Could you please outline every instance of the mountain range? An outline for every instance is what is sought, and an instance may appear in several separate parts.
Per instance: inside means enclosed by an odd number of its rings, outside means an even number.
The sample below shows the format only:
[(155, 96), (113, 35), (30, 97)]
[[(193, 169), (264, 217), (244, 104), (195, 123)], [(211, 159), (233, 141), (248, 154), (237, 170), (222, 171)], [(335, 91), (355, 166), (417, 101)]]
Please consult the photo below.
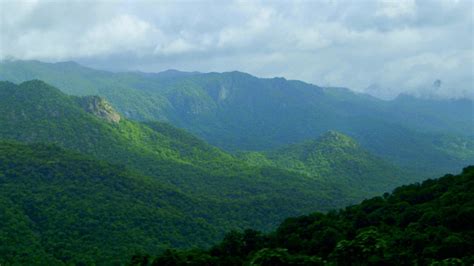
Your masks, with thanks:
[[(91, 69), (73, 62), (47, 63), (36, 61), (1, 61), (0, 67), (0, 101), (0, 215), (5, 218), (0, 220), (0, 264), (124, 264), (135, 254), (158, 254), (169, 248), (208, 248), (230, 231), (251, 228), (268, 232), (286, 218), (314, 212), (326, 212), (390, 191), (398, 186), (446, 172), (451, 172), (474, 162), (474, 143), (473, 102), (467, 99), (449, 100), (421, 99), (403, 95), (391, 101), (385, 101), (343, 88), (327, 88), (281, 78), (263, 79), (239, 72), (215, 73), (183, 72), (172, 70), (159, 73), (124, 72), (116, 73)], [(343, 231), (350, 240), (357, 232)], [(169, 256), (180, 257), (181, 253), (166, 252)], [(325, 253), (316, 259), (329, 259)]]
[[(316, 140), (311, 152), (318, 155), (319, 166), (312, 160), (297, 162), (307, 167), (308, 171), (301, 171), (295, 167), (285, 166), (270, 156), (274, 163), (264, 164), (248, 157), (230, 154), (205, 142), (182, 130), (161, 122), (136, 122), (123, 117), (105, 99), (95, 96), (70, 96), (38, 79), (17, 84), (0, 81), (0, 135), (2, 150), (1, 186), (4, 204), (1, 209), (9, 218), (6, 228), (18, 223), (22, 225), (21, 232), (32, 237), (26, 248), (32, 252), (25, 255), (25, 259), (34, 260), (39, 256), (54, 262), (75, 263), (97, 261), (124, 260), (135, 250), (151, 252), (169, 247), (205, 246), (215, 242), (228, 230), (250, 227), (268, 231), (286, 217), (318, 210), (323, 211), (353, 203), (372, 195), (386, 191), (409, 180), (403, 170), (367, 152), (349, 137), (335, 132), (328, 132)], [(65, 239), (74, 238), (74, 232), (83, 236), (62, 247), (60, 239), (52, 238), (47, 234), (57, 233)], [(115, 225), (125, 234), (132, 229), (137, 238), (129, 239), (116, 236)], [(6, 235), (4, 243), (24, 243), (17, 235)], [(99, 253), (91, 253), (99, 243), (104, 244)], [(16, 255), (22, 245), (12, 244)], [(72, 227), (89, 231), (72, 231)], [(17, 261), (21, 252), (10, 260)], [(105, 233), (107, 238), (96, 238)], [(345, 163), (357, 157), (350, 165)], [(103, 217), (114, 217), (110, 221)], [(144, 242), (146, 234), (151, 236)]]
[(229, 151), (266, 151), (316, 138), (329, 130), (335, 130), (352, 137), (370, 152), (394, 163), (398, 166), (426, 176), (436, 175), (456, 170), (474, 160), (474, 101), (467, 99), (447, 100), (421, 99), (403, 94), (391, 101), (384, 101), (365, 94), (356, 93), (344, 88), (326, 88), (302, 82), (282, 78), (264, 79), (239, 72), (213, 73), (183, 72), (172, 70), (159, 73), (124, 72), (116, 73), (91, 69), (73, 62), (47, 63), (36, 61), (3, 61), (0, 65), (0, 79), (18, 82), (34, 79), (40, 79), (57, 87), (70, 95), (98, 95), (104, 97), (125, 117), (140, 121), (165, 121), (184, 129), (200, 137), (209, 143)]

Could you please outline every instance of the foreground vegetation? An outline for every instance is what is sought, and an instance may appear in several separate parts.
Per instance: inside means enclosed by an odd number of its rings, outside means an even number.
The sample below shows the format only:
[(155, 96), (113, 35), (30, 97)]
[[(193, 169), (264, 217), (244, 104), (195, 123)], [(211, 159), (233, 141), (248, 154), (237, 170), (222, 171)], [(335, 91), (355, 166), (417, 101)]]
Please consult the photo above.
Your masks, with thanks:
[[(206, 246), (219, 231), (213, 231), (213, 222), (200, 218), (212, 213), (219, 213), (218, 205), (211, 202), (202, 202), (197, 199), (188, 197), (174, 188), (156, 180), (127, 170), (123, 167), (87, 158), (86, 156), (50, 145), (39, 144), (25, 145), (14, 142), (0, 141), (0, 264), (43, 265), (84, 264), (89, 265), (99, 262), (120, 263), (136, 251), (140, 250), (149, 252), (175, 246), (185, 246), (189, 243)], [(225, 214), (221, 216), (214, 215), (214, 219), (228, 218)]]
[(474, 196), (474, 166), (466, 167), (460, 175), (447, 175), (435, 180), (427, 180), (423, 182), (396, 188), (392, 193), (366, 200), (359, 204), (337, 211), (332, 211), (325, 214), (317, 213), (285, 220), (274, 233), (266, 234), (252, 230), (241, 232), (234, 231), (227, 234), (221, 243), (207, 250), (168, 250), (155, 258), (137, 253), (131, 260), (131, 265), (266, 265), (270, 266), (289, 265), (472, 265), (474, 261)]

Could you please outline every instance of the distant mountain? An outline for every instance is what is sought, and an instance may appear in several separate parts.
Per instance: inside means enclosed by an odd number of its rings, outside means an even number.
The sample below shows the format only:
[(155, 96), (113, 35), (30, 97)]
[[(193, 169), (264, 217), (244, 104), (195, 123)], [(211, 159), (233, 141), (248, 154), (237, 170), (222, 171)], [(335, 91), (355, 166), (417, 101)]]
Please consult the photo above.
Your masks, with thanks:
[(404, 94), (402, 94), (387, 104), (387, 116), (395, 121), (402, 121), (406, 126), (427, 132), (434, 132), (441, 133), (456, 132), (462, 135), (474, 136), (474, 102), (470, 99), (423, 99)]
[(402, 167), (428, 176), (454, 170), (474, 161), (474, 150), (467, 148), (460, 155), (454, 147), (472, 147), (474, 142), (474, 117), (472, 100), (431, 100), (402, 96), (392, 101), (383, 101), (368, 95), (355, 93), (345, 88), (324, 88), (298, 81), (287, 80), (282, 78), (261, 79), (242, 72), (208, 73), (169, 71), (155, 74), (134, 72), (120, 73), (93, 70), (71, 62), (51, 64), (34, 61), (5, 61), (0, 64), (0, 79), (18, 82), (38, 78), (57, 86), (66, 92), (75, 95), (97, 94), (106, 98), (126, 117), (138, 120), (160, 120), (188, 130), (212, 144), (230, 151), (255, 151), (270, 150), (289, 144), (301, 142), (318, 136), (329, 130), (335, 130), (353, 137), (367, 150)]
[(461, 174), (454, 176), (449, 174), (435, 180), (431, 179), (418, 183), (396, 188), (392, 193), (366, 200), (359, 204), (341, 210), (325, 213), (315, 213), (299, 217), (289, 218), (282, 223), (274, 233), (266, 234), (250, 229), (243, 232), (230, 231), (219, 244), (208, 250), (168, 250), (156, 257), (151, 257), (138, 253), (130, 259), (133, 264), (146, 260), (156, 265), (314, 265), (472, 265), (474, 261), (474, 228), (472, 222), (474, 218), (474, 165), (465, 168)]
[(263, 165), (276, 166), (310, 176), (319, 180), (330, 181), (338, 184), (342, 187), (346, 186), (346, 190), (352, 190), (357, 194), (373, 194), (375, 192), (382, 193), (390, 190), (397, 185), (408, 182), (413, 179), (407, 176), (401, 170), (364, 150), (354, 139), (340, 133), (333, 131), (329, 131), (318, 138), (314, 140), (309, 140), (302, 143), (290, 145), (268, 152), (256, 152), (240, 153), (241, 158), (254, 165)]

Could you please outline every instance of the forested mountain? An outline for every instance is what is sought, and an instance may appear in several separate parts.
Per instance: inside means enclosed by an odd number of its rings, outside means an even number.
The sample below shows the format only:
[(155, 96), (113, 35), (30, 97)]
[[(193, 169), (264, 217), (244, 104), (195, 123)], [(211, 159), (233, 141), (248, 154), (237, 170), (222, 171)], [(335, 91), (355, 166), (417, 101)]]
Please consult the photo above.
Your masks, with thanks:
[(302, 143), (289, 145), (272, 151), (264, 152), (250, 152), (238, 154), (241, 158), (253, 165), (263, 165), (279, 167), (300, 173), (315, 178), (336, 183), (342, 187), (347, 186), (348, 190), (354, 190), (356, 194), (371, 194), (375, 191), (389, 191), (399, 184), (410, 182), (413, 178), (408, 176), (399, 169), (364, 150), (354, 139), (340, 133), (334, 131), (330, 131), (314, 140), (309, 140)]
[(56, 146), (41, 144), (26, 145), (15, 142), (0, 141), (0, 265), (42, 265), (75, 264), (90, 265), (96, 262), (122, 262), (136, 250), (151, 252), (171, 246), (207, 245), (218, 229), (208, 220), (201, 218), (213, 213), (216, 220), (219, 213), (217, 205), (186, 196), (175, 188), (157, 180), (127, 170), (123, 167), (92, 159), (74, 152), (64, 150)]
[[(350, 165), (332, 165), (310, 174), (281, 167), (277, 164), (268, 165), (242, 160), (202, 141), (190, 134), (165, 123), (155, 122), (144, 123), (131, 121), (123, 117), (105, 100), (96, 96), (68, 96), (58, 89), (38, 80), (17, 84), (0, 81), (0, 139), (33, 144), (28, 146), (14, 142), (2, 142), (0, 175), (3, 179), (0, 186), (5, 204), (1, 204), (1, 211), (9, 217), (2, 226), (10, 229), (17, 221), (22, 231), (33, 239), (25, 248), (35, 251), (24, 256), (25, 261), (43, 257), (50, 262), (100, 261), (105, 258), (121, 260), (132, 248), (149, 252), (167, 247), (205, 246), (214, 243), (226, 230), (250, 227), (265, 230), (272, 228), (285, 217), (343, 206), (387, 190), (405, 181), (397, 168), (386, 167), (387, 163), (367, 157)], [(14, 254), (7, 259), (21, 262), (22, 255), (18, 248), (25, 244), (5, 229), (5, 240), (0, 248), (1, 254)], [(351, 180), (358, 178), (358, 174), (339, 176), (337, 172), (367, 171), (366, 178), (380, 178), (380, 183), (368, 186), (364, 189), (352, 185)], [(86, 227), (91, 233), (103, 230), (98, 236), (86, 236), (61, 247), (54, 245), (63, 245), (60, 239), (40, 235), (53, 234), (69, 239), (73, 233), (82, 234)], [(138, 229), (136, 238), (119, 238), (114, 224), (126, 234)], [(90, 253), (98, 244), (111, 245), (113, 238), (116, 246), (99, 250), (101, 254)], [(386, 174), (380, 177), (377, 170), (384, 166)], [(111, 232), (98, 227), (112, 225)], [(143, 229), (139, 223), (155, 228)], [(170, 226), (175, 227), (169, 232), (162, 232)], [(37, 142), (52, 144), (56, 146), (41, 145)], [(155, 234), (149, 239), (143, 238), (150, 234)], [(59, 219), (65, 219), (65, 224), (60, 223)], [(338, 137), (338, 133), (327, 133)], [(136, 210), (130, 204), (137, 204)], [(190, 232), (195, 226), (196, 232)]]
[(147, 0), (130, 1), (118, 0), (0, 0), (0, 266), (291, 266), (426, 266), (474, 266), (474, 49), (472, 40), (474, 0), (403, 1), (385, 0), (254, 1), (184, 0), (179, 1)]
[[(472, 100), (423, 100), (403, 95), (388, 102), (341, 88), (322, 88), (301, 82), (282, 79), (260, 79), (244, 73), (191, 73), (168, 71), (156, 74), (137, 73), (113, 73), (85, 68), (73, 62), (50, 64), (33, 61), (5, 61), (0, 64), (0, 79), (19, 81), (40, 77), (62, 87), (57, 88), (37, 79), (18, 84), (0, 80), (0, 214), (6, 219), (0, 219), (0, 264), (89, 264), (127, 261), (132, 254), (158, 254), (167, 248), (209, 247), (228, 231), (249, 228), (265, 231), (272, 229), (287, 217), (339, 208), (390, 190), (398, 185), (420, 180), (432, 174), (470, 164), (474, 159)], [(253, 231), (228, 234), (223, 243), (208, 251), (169, 251), (159, 258), (160, 263), (171, 260), (231, 263), (251, 262), (257, 265), (281, 260), (346, 263), (339, 258), (354, 256), (353, 261), (369, 260), (375, 264), (392, 260), (394, 252), (402, 252), (400, 264), (413, 262), (413, 254), (422, 254), (420, 264), (447, 258), (434, 253), (446, 254), (441, 237), (449, 237), (448, 249), (460, 248), (459, 258), (466, 256), (466, 250), (459, 247), (473, 236), (459, 231), (443, 220), (445, 215), (470, 218), (472, 201), (458, 182), (471, 186), (472, 168), (467, 168), (463, 175), (432, 181), (396, 190), (392, 195), (373, 199), (339, 212), (312, 215), (285, 222), (276, 232), (266, 235)], [(429, 238), (434, 244), (430, 250), (418, 246), (405, 250), (396, 250), (401, 240), (397, 236), (427, 229), (420, 236), (422, 246)], [(467, 212), (452, 214), (445, 191), (460, 192), (457, 209)], [(368, 258), (359, 250), (366, 240), (384, 249), (370, 251), (375, 257)], [(428, 229), (403, 222), (412, 219), (429, 219)], [(305, 219), (316, 224), (300, 235), (294, 233)], [(319, 219), (332, 226), (331, 232), (320, 232)], [(247, 239), (255, 246), (241, 246), (240, 240)], [(407, 193), (423, 202), (399, 197)], [(424, 208), (440, 212), (426, 217)], [(290, 234), (283, 233), (289, 222)], [(304, 247), (309, 240), (314, 249)], [(326, 246), (316, 241), (327, 241), (331, 242)], [(134, 260), (148, 259), (137, 255)]]
[[(0, 118), (0, 137), (25, 142), (43, 142), (54, 143), (110, 162), (122, 164), (148, 175), (156, 175), (188, 192), (222, 195), (235, 195), (235, 185), (245, 188), (245, 182), (274, 182), (273, 178), (265, 178), (266, 171), (286, 177), (290, 172), (275, 168), (285, 168), (283, 162), (270, 165), (256, 165), (252, 161), (245, 162), (219, 149), (209, 145), (184, 131), (163, 123), (155, 122), (139, 123), (122, 118), (107, 101), (95, 96), (76, 97), (67, 95), (41, 81), (35, 80), (16, 85), (9, 82), (0, 82), (0, 110), (3, 114)], [(359, 156), (363, 152), (356, 149), (357, 144), (351, 140), (351, 144), (354, 148), (351, 156), (371, 166), (356, 171), (366, 172), (366, 176), (381, 178), (381, 183), (390, 183), (370, 170), (383, 168), (387, 176), (398, 177), (402, 175), (393, 167), (389, 168), (388, 164), (374, 158)], [(338, 164), (319, 171), (313, 166), (312, 175), (318, 175), (320, 181), (324, 177), (331, 184), (335, 171), (353, 171), (350, 165)], [(345, 144), (337, 138), (338, 132), (327, 136), (335, 135), (336, 139), (328, 137), (326, 144), (336, 146)], [(308, 178), (292, 173), (296, 178), (290, 178), (292, 182), (306, 182)], [(343, 159), (344, 154), (327, 154), (332, 160)], [(208, 191), (208, 186), (220, 185), (219, 191)], [(272, 153), (285, 155), (285, 151)], [(275, 182), (277, 187), (280, 182)]]
[(314, 138), (329, 130), (335, 130), (353, 137), (367, 150), (406, 169), (411, 169), (421, 175), (428, 176), (454, 170), (474, 161), (474, 116), (472, 100), (438, 100), (418, 99), (408, 96), (401, 96), (391, 101), (383, 101), (367, 95), (355, 93), (343, 88), (324, 88), (298, 81), (290, 81), (282, 78), (262, 79), (240, 72), (216, 73), (206, 73), (169, 71), (153, 74), (135, 72), (115, 73), (90, 69), (71, 62), (49, 64), (36, 61), (5, 61), (0, 64), (0, 79), (18, 82), (38, 78), (50, 83), (73, 95), (85, 95), (96, 94), (104, 97), (127, 117), (138, 120), (161, 120), (186, 129), (212, 144), (231, 151), (247, 150), (252, 151), (268, 150)]
[[(80, 98), (68, 96), (41, 81), (30, 81), (17, 85), (7, 82), (0, 83), (0, 138), (32, 143), (37, 142), (53, 143), (111, 163), (120, 164), (145, 175), (149, 175), (176, 187), (187, 194), (213, 201), (218, 201), (229, 208), (246, 209), (242, 217), (231, 219), (242, 225), (249, 224), (257, 224), (263, 228), (269, 228), (269, 216), (276, 215), (282, 219), (289, 213), (321, 208), (325, 209), (354, 200), (343, 197), (340, 190), (332, 185), (284, 170), (271, 167), (253, 167), (179, 129), (157, 122), (145, 124), (118, 118), (108, 104), (93, 97)], [(250, 215), (251, 211), (245, 206), (258, 212)], [(101, 110), (101, 105), (108, 106)]]
[(398, 187), (392, 193), (366, 200), (361, 203), (340, 210), (326, 213), (314, 213), (309, 215), (287, 219), (272, 233), (266, 234), (250, 229), (243, 232), (229, 232), (221, 243), (208, 250), (169, 250), (154, 258), (144, 254), (136, 254), (131, 260), (132, 265), (264, 265), (270, 266), (289, 265), (472, 265), (474, 261), (474, 193), (474, 166), (466, 167), (460, 175), (449, 174), (437, 179), (430, 179), (423, 182)]

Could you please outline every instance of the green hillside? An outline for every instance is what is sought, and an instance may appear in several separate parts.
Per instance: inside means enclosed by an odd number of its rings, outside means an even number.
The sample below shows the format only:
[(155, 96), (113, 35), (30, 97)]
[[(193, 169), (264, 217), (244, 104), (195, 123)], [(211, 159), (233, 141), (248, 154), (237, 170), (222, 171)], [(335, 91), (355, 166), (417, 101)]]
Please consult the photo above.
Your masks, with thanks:
[(460, 175), (446, 175), (438, 179), (430, 179), (420, 183), (398, 187), (392, 193), (366, 200), (359, 204), (339, 210), (326, 213), (314, 213), (309, 215), (287, 219), (273, 233), (265, 234), (250, 229), (243, 232), (229, 232), (221, 243), (208, 250), (169, 250), (154, 258), (142, 253), (137, 253), (130, 261), (135, 265), (269, 265), (275, 266), (284, 265), (472, 265), (474, 261), (474, 228), (472, 222), (474, 218), (474, 166), (466, 167)]
[(8, 218), (2, 221), (0, 252), (3, 261), (27, 264), (36, 261), (41, 264), (117, 261), (122, 261), (134, 252), (156, 253), (169, 247), (177, 248), (206, 247), (220, 239), (226, 231), (251, 227), (260, 230), (270, 230), (286, 217), (317, 211), (326, 211), (359, 201), (375, 193), (384, 192), (409, 179), (397, 168), (369, 154), (352, 139), (339, 133), (330, 132), (315, 140), (266, 153), (250, 153), (244, 156), (244, 160), (210, 145), (183, 130), (161, 122), (138, 122), (129, 120), (115, 110), (109, 102), (98, 96), (68, 96), (58, 89), (38, 80), (16, 84), (9, 82), (0, 82), (0, 164), (2, 213)]
[(153, 252), (168, 247), (200, 245), (207, 245), (212, 238), (219, 234), (217, 228), (208, 220), (202, 218), (211, 213), (218, 214), (218, 205), (186, 196), (174, 188), (156, 180), (127, 170), (123, 167), (91, 159), (83, 155), (61, 149), (55, 146), (40, 144), (25, 145), (14, 142), (0, 141), (0, 218), (0, 264), (45, 265), (82, 263), (88, 265), (97, 262), (122, 262), (135, 251)]
[[(343, 197), (344, 193), (332, 184), (310, 179), (302, 175), (272, 167), (253, 167), (179, 129), (157, 122), (144, 124), (122, 118), (115, 122), (107, 116), (116, 117), (117, 113), (108, 107), (101, 111), (101, 106), (108, 106), (107, 102), (99, 101), (93, 97), (79, 98), (65, 95), (57, 89), (39, 81), (31, 81), (17, 85), (7, 82), (0, 83), (0, 112), (5, 115), (0, 117), (0, 138), (32, 143), (37, 142), (53, 143), (111, 163), (123, 165), (130, 169), (152, 177), (175, 186), (185, 193), (204, 199), (221, 202), (229, 208), (237, 208), (237, 213), (244, 216), (237, 218), (236, 225), (254, 224), (262, 228), (269, 228), (274, 222), (268, 217), (274, 215), (282, 219), (290, 213), (300, 213), (306, 210), (325, 209), (363, 198), (360, 194), (355, 198)], [(256, 212), (249, 216), (252, 211), (239, 212), (248, 206)]]
[(250, 183), (243, 180), (234, 180), (234, 195), (218, 196), (210, 190), (226, 189), (227, 184), (223, 182), (222, 186), (212, 187), (208, 184), (202, 185), (195, 181), (189, 181), (198, 186), (207, 186), (208, 194), (186, 193), (178, 186), (173, 185), (157, 176), (146, 176), (121, 166), (93, 159), (89, 156), (65, 150), (56, 146), (44, 144), (22, 144), (10, 141), (0, 141), (0, 245), (0, 264), (63, 264), (122, 263), (136, 252), (154, 253), (167, 248), (188, 247), (206, 247), (220, 239), (225, 231), (248, 227), (271, 228), (286, 216), (312, 209), (326, 209), (346, 203), (350, 197), (339, 191), (313, 187), (318, 182), (297, 180), (297, 175), (285, 176), (285, 172), (269, 169), (262, 170), (271, 181)]
[(364, 150), (356, 141), (349, 137), (340, 133), (333, 131), (329, 131), (317, 139), (308, 141), (298, 144), (289, 145), (273, 151), (265, 152), (257, 152), (243, 153), (239, 154), (241, 158), (250, 163), (256, 165), (262, 165), (275, 166), (306, 175), (319, 180), (331, 181), (348, 190), (353, 190), (355, 194), (360, 194), (373, 195), (387, 191), (398, 185), (408, 182), (414, 179), (409, 177), (399, 169)]
[[(282, 78), (262, 79), (241, 72), (207, 73), (168, 71), (156, 74), (133, 72), (115, 73), (90, 69), (71, 62), (51, 64), (34, 61), (2, 61), (0, 65), (0, 79), (18, 82), (39, 78), (72, 95), (99, 95), (104, 97), (126, 117), (141, 121), (152, 120), (167, 121), (192, 133), (219, 147), (232, 151), (255, 151), (270, 150), (286, 145), (301, 142), (318, 136), (329, 130), (335, 130), (353, 137), (367, 150), (384, 159), (425, 176), (447, 172), (474, 162), (474, 135), (474, 106), (472, 100), (432, 100), (401, 96), (391, 101), (383, 101), (367, 95), (355, 93), (343, 88), (324, 88), (298, 81), (287, 80)], [(459, 153), (458, 146), (469, 147)]]
[[(242, 160), (209, 145), (184, 131), (160, 122), (139, 123), (122, 118), (104, 99), (90, 96), (80, 98), (63, 94), (59, 90), (40, 81), (30, 81), (18, 85), (7, 82), (0, 83), (0, 111), (5, 114), (0, 120), (0, 137), (26, 142), (43, 142), (54, 143), (113, 163), (122, 164), (143, 174), (154, 176), (177, 186), (185, 192), (207, 197), (220, 198), (247, 198), (260, 197), (253, 192), (257, 189), (264, 195), (275, 196), (274, 189), (285, 191), (283, 195), (291, 201), (295, 200), (308, 201), (308, 195), (317, 200), (327, 199), (334, 200), (334, 204), (362, 199), (372, 194), (387, 191), (404, 181), (398, 179), (402, 175), (398, 169), (364, 151), (352, 140), (340, 134), (334, 133), (321, 138), (321, 145), (306, 143), (309, 147), (284, 148), (268, 154), (269, 159), (274, 160), (273, 164), (259, 164), (249, 160)], [(307, 153), (306, 148), (315, 148), (309, 162), (289, 159), (297, 153)], [(333, 199), (333, 190), (347, 195), (341, 199)], [(304, 171), (298, 171), (298, 163), (305, 163), (309, 168)], [(299, 189), (296, 195), (291, 189)], [(293, 187), (288, 189), (289, 182)]]
[[(324, 178), (317, 178), (274, 165), (258, 165), (244, 161), (208, 144), (188, 133), (170, 125), (158, 122), (143, 123), (131, 121), (123, 117), (106, 101), (99, 97), (92, 96), (78, 97), (66, 95), (57, 89), (41, 81), (33, 80), (18, 85), (8, 82), (0, 82), (0, 139), (30, 143), (48, 143), (80, 153), (89, 160), (101, 160), (127, 169), (137, 176), (146, 176), (150, 180), (165, 185), (161, 190), (187, 198), (187, 206), (199, 213), (182, 218), (204, 225), (199, 237), (185, 239), (188, 233), (176, 232), (161, 239), (157, 237), (155, 247), (204, 246), (214, 243), (226, 230), (253, 227), (262, 230), (270, 230), (286, 217), (318, 210), (328, 210), (361, 200), (378, 191), (385, 191), (399, 183), (382, 182), (383, 186), (374, 186), (367, 190), (353, 189), (350, 185), (349, 176), (336, 179), (321, 173)], [(31, 176), (42, 173), (40, 162), (48, 166), (48, 157), (37, 163), (37, 168), (29, 169), (28, 156), (24, 154), (22, 163), (7, 164), (0, 174), (8, 173), (8, 165), (16, 171), (30, 171)], [(167, 203), (172, 210), (181, 210), (181, 206), (171, 198), (154, 195)], [(152, 193), (153, 188), (136, 186), (134, 193)], [(388, 179), (399, 174), (391, 168), (386, 168)], [(4, 149), (2, 156), (8, 158), (15, 149)], [(67, 167), (74, 162), (66, 160), (60, 164)], [(68, 172), (58, 172), (59, 177), (68, 177)], [(33, 149), (31, 159), (35, 161), (34, 146), (27, 149)], [(92, 178), (96, 174), (86, 172), (85, 176)], [(86, 208), (81, 205), (74, 210)], [(182, 228), (177, 221), (177, 230)], [(8, 188), (13, 185), (1, 184)], [(58, 182), (58, 190), (63, 185)], [(25, 195), (26, 202), (30, 195)], [(143, 244), (136, 244), (140, 249)], [(96, 199), (91, 199), (91, 205)]]

